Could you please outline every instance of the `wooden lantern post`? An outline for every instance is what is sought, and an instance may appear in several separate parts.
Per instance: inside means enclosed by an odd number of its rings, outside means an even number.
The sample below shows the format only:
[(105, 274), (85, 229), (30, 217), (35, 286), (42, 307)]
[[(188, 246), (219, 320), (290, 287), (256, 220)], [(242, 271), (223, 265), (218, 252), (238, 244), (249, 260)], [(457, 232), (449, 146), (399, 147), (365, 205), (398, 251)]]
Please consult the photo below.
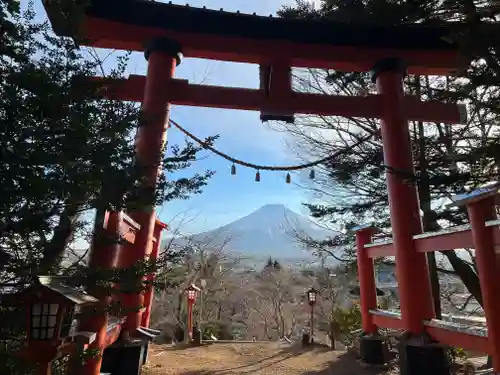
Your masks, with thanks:
[(198, 292), (200, 292), (200, 289), (193, 284), (186, 289), (187, 299), (188, 312), (187, 315), (187, 336), (188, 341), (191, 341), (193, 336), (193, 306), (195, 302), (197, 295)]

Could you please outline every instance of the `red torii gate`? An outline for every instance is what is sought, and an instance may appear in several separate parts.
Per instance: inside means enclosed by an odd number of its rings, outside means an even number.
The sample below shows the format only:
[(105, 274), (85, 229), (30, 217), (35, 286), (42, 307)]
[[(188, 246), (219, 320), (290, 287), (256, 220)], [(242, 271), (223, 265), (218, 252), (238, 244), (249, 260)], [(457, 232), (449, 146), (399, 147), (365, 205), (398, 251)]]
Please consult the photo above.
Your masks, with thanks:
[[(385, 162), (393, 170), (413, 172), (408, 120), (453, 123), (464, 122), (464, 107), (436, 102), (424, 102), (404, 95), (402, 81), (406, 72), (422, 75), (452, 75), (460, 64), (457, 46), (449, 41), (453, 26), (435, 26), (413, 25), (387, 27), (379, 26), (338, 24), (329, 22), (280, 19), (194, 8), (141, 0), (90, 0), (79, 25), (85, 44), (97, 47), (139, 51), (144, 51), (148, 64), (147, 77), (130, 76), (128, 80), (111, 81), (94, 78), (102, 87), (101, 95), (112, 99), (142, 102), (144, 122), (138, 129), (137, 157), (141, 162), (153, 164), (165, 141), (170, 104), (254, 110), (261, 111), (267, 118), (288, 119), (296, 113), (380, 118)], [(401, 294), (401, 327), (416, 338), (424, 333), (424, 322), (434, 317), (428, 272), (425, 254), (416, 250), (413, 236), (422, 232), (416, 188), (405, 183), (399, 174), (388, 173), (387, 178), (398, 278)], [(190, 57), (260, 64), (262, 78), (260, 90), (194, 85), (174, 78), (175, 67), (181, 62), (181, 52)], [(350, 97), (301, 94), (292, 91), (291, 67), (323, 68), (358, 72), (373, 71), (373, 79), (377, 82), (378, 94), (365, 97)], [(155, 218), (153, 208), (130, 214), (140, 227), (136, 241), (137, 260), (152, 252), (148, 238), (152, 236)], [(45, 5), (55, 31), (60, 35), (73, 36), (71, 30), (61, 20), (72, 19), (57, 1), (45, 0)], [(433, 348), (425, 347), (420, 358), (402, 354), (401, 359), (412, 374), (417, 370), (429, 371), (432, 367), (422, 368), (436, 354)], [(146, 176), (150, 186), (154, 186), (159, 169), (155, 168)], [(99, 368), (95, 367), (85, 373), (89, 375), (98, 375)], [(365, 323), (366, 333), (373, 333)], [(127, 328), (134, 332), (130, 322)]]
[[(473, 327), (463, 324), (434, 319), (428, 319), (423, 322), (426, 333), (439, 343), (458, 347), (476, 352), (486, 353), (492, 356), (495, 375), (500, 369), (500, 290), (497, 278), (500, 262), (497, 249), (500, 245), (500, 221), (497, 217), (496, 208), (500, 203), (500, 183), (495, 183), (467, 194), (453, 196), (454, 205), (467, 207), (470, 224), (449, 228), (439, 231), (414, 235), (412, 240), (415, 253), (423, 254), (436, 251), (451, 251), (455, 249), (472, 248), (476, 249), (476, 259), (486, 320), (487, 329), (480, 326)], [(378, 230), (369, 224), (350, 228), (356, 235), (357, 258), (360, 288), (360, 296), (363, 330), (366, 334), (376, 336), (379, 327), (405, 330), (407, 327), (400, 313), (381, 310), (377, 308), (377, 301), (373, 259), (379, 257), (396, 256), (397, 263), (398, 257), (394, 239), (376, 242), (371, 241), (373, 236)], [(414, 294), (420, 292), (420, 286), (415, 283)]]
[[(88, 349), (97, 349), (103, 352), (101, 356), (96, 356), (86, 361), (83, 370), (83, 374), (100, 374), (101, 369), (108, 371), (112, 374), (139, 374), (142, 366), (139, 362), (139, 357), (148, 346), (148, 342), (158, 335), (159, 331), (149, 329), (150, 316), (153, 297), (153, 285), (149, 284), (144, 291), (136, 293), (121, 293), (109, 296), (99, 296), (101, 301), (101, 308), (106, 309), (111, 301), (120, 302), (127, 311), (124, 317), (115, 317), (108, 314), (93, 314), (89, 317), (80, 320), (78, 329), (97, 333), (95, 340), (89, 345)], [(115, 212), (107, 211), (102, 213), (98, 211), (94, 227), (94, 236), (89, 257), (89, 266), (94, 269), (110, 270), (114, 268), (121, 269), (131, 267), (138, 261), (148, 259), (155, 262), (158, 258), (162, 232), (167, 226), (159, 220), (155, 220), (152, 234), (149, 238), (151, 253), (145, 253), (145, 247), (137, 241), (142, 228), (132, 217), (122, 212)], [(127, 348), (126, 352), (121, 349), (123, 344), (120, 340), (124, 334), (135, 339), (136, 342), (126, 339)], [(71, 374), (79, 370), (72, 366), (69, 370)], [(153, 276), (149, 275), (147, 281), (153, 281)], [(104, 242), (98, 238), (105, 238)], [(115, 239), (120, 239), (118, 244)]]

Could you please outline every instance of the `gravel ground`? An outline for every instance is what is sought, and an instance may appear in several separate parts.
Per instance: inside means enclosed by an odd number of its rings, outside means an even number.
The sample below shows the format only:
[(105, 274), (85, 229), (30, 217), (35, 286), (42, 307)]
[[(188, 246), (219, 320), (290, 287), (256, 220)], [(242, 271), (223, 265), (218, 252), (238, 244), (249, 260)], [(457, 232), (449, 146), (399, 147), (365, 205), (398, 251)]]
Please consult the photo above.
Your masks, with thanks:
[(254, 343), (250, 344), (216, 344), (199, 347), (177, 348), (179, 347), (153, 345), (150, 349), (148, 363), (144, 369), (144, 375), (240, 375), (244, 374), (267, 375), (363, 375), (376, 375), (388, 374), (387, 370), (368, 368), (360, 364), (354, 356), (344, 351), (333, 351), (325, 347), (316, 347), (305, 350), (301, 348), (283, 344), (273, 343)]

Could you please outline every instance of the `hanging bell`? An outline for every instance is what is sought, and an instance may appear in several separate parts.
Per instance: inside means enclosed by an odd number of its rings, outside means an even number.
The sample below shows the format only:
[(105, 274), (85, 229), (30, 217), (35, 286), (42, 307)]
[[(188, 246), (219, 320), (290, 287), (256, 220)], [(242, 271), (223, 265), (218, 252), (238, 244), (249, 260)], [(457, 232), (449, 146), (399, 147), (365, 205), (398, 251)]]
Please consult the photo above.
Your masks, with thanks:
[(315, 173), (314, 169), (311, 169), (309, 173), (309, 177), (310, 179), (314, 179), (315, 177)]
[(260, 173), (258, 170), (256, 173), (255, 180), (256, 182), (260, 182)]
[(231, 167), (231, 175), (236, 175), (236, 166), (234, 163)]
[(291, 177), (290, 173), (287, 173), (286, 178), (286, 183), (289, 184), (291, 183)]

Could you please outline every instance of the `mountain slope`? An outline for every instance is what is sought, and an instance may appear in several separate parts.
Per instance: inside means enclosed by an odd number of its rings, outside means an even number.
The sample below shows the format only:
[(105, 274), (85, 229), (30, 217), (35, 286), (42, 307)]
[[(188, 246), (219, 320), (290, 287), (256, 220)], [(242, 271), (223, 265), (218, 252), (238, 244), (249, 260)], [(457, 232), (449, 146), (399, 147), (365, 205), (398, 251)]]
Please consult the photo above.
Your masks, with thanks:
[(216, 229), (191, 236), (185, 240), (201, 244), (210, 244), (209, 246), (215, 248), (227, 242), (224, 249), (243, 254), (250, 257), (266, 257), (271, 256), (277, 259), (290, 259), (311, 258), (311, 253), (301, 246), (294, 237), (299, 233), (320, 240), (335, 235), (335, 233), (320, 227), (308, 219), (290, 210), (283, 205), (274, 204), (264, 206), (254, 212), (231, 223)]

